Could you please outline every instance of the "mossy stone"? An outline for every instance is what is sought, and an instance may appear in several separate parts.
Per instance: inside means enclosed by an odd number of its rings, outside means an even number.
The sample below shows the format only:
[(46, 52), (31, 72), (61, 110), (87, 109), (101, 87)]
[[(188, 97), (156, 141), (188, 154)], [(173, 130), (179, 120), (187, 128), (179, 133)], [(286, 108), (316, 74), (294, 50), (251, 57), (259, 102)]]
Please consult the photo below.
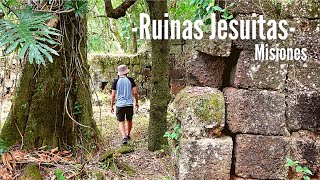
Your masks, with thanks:
[(208, 87), (186, 87), (177, 95), (173, 103), (173, 108), (178, 119), (181, 123), (182, 128), (185, 134), (186, 134), (190, 137), (200, 138), (207, 137), (218, 136), (221, 132), (224, 127), (225, 121), (225, 103), (223, 93), (217, 89)]
[(42, 177), (40, 173), (39, 167), (35, 164), (31, 164), (27, 165), (24, 169), (22, 174), (20, 178), (22, 179), (20, 180), (42, 180)]

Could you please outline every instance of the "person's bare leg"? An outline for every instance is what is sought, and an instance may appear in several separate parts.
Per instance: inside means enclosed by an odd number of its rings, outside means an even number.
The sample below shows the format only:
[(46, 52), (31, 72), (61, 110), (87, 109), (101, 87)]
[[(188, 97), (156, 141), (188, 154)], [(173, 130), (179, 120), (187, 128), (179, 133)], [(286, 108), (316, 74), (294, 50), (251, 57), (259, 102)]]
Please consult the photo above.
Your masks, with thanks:
[(130, 136), (130, 134), (132, 127), (132, 120), (127, 120), (127, 135)]
[(124, 121), (120, 121), (119, 124), (119, 129), (123, 138), (127, 137), (126, 136), (125, 127), (125, 122)]

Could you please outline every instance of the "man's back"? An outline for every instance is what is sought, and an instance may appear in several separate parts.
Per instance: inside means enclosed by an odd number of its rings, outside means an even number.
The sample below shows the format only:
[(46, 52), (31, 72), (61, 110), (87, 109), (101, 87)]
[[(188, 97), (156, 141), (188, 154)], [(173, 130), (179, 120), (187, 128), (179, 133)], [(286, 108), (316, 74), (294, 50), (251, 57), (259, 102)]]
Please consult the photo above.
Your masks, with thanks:
[(133, 101), (132, 88), (136, 86), (134, 84), (133, 86), (134, 81), (132, 78), (128, 77), (120, 77), (114, 81), (112, 90), (116, 90), (116, 106), (119, 107), (133, 106)]

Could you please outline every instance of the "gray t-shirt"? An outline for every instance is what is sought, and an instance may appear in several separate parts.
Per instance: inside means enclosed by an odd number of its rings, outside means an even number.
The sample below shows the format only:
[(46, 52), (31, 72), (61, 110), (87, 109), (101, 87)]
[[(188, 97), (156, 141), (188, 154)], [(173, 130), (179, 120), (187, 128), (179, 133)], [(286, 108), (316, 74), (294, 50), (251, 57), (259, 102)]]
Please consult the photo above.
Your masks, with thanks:
[(133, 99), (132, 88), (137, 86), (136, 85), (132, 77), (120, 77), (117, 79), (115, 79), (112, 85), (112, 90), (116, 90), (116, 107), (122, 107), (133, 106)]

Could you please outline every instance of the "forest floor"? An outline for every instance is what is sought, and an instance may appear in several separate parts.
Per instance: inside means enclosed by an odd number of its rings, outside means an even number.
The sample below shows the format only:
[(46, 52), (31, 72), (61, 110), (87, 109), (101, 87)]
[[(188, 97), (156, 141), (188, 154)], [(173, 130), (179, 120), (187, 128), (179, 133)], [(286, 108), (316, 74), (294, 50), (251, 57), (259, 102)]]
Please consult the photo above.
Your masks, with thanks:
[[(56, 148), (43, 147), (26, 151), (19, 148), (19, 144), (10, 148), (9, 153), (2, 154), (0, 165), (0, 179), (17, 179), (23, 175), (23, 170), (27, 164), (33, 163), (40, 167), (40, 172), (43, 180), (51, 180), (56, 179), (60, 180), (69, 179), (130, 179), (145, 180), (154, 179), (156, 180), (173, 179), (173, 170), (172, 161), (169, 151), (164, 151), (150, 152), (147, 148), (147, 136), (148, 128), (149, 100), (141, 100), (139, 112), (134, 112), (136, 113), (133, 120), (133, 127), (131, 135), (131, 139), (128, 145), (135, 150), (129, 153), (123, 154), (115, 153), (112, 157), (112, 163), (121, 165), (125, 164), (127, 168), (116, 167), (110, 164), (110, 160), (106, 162), (101, 162), (101, 156), (112, 149), (121, 148), (121, 136), (118, 130), (118, 123), (115, 115), (110, 113), (110, 101), (109, 96), (105, 93), (98, 92), (95, 97), (99, 98), (93, 98), (93, 105), (94, 117), (101, 132), (103, 139), (103, 148), (89, 161), (83, 163), (83, 158), (77, 157), (70, 151), (60, 151)], [(10, 108), (10, 104), (8, 100), (2, 108), (2, 115), (0, 118), (4, 119)], [(1, 141), (0, 143), (0, 152), (1, 150)]]
[[(135, 173), (130, 176), (124, 172), (119, 174), (109, 170), (108, 177), (112, 179), (155, 179), (159, 180), (166, 179), (172, 179), (173, 169), (171, 165), (171, 156), (165, 154), (160, 152), (152, 152), (148, 151), (147, 146), (148, 123), (149, 119), (149, 108), (150, 104), (148, 100), (143, 99), (140, 103), (139, 111), (135, 113), (133, 120), (133, 128), (131, 134), (131, 140), (128, 145), (134, 147), (134, 152), (122, 155), (117, 158), (121, 161), (128, 163), (129, 166), (134, 169)], [(105, 148), (108, 149), (121, 146), (121, 135), (118, 129), (118, 123), (115, 115), (110, 113), (110, 100), (108, 96), (102, 95), (98, 96), (103, 99), (100, 107), (97, 101), (94, 106), (94, 110), (95, 118), (102, 132), (106, 146)]]

